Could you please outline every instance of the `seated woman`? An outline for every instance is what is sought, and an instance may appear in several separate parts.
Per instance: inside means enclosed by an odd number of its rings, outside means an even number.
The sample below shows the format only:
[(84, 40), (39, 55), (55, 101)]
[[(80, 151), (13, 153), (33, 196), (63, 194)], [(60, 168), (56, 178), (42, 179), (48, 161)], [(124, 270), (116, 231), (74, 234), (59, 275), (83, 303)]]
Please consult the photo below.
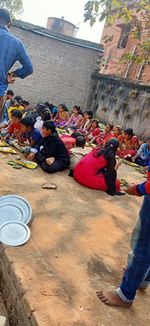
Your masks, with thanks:
[(88, 133), (91, 127), (93, 114), (92, 111), (85, 111), (83, 115), (83, 117), (78, 130), (77, 132), (82, 134), (84, 135)]
[(69, 155), (67, 150), (64, 144), (58, 136), (56, 131), (54, 122), (52, 121), (45, 121), (43, 125), (42, 130), (43, 137), (42, 139), (36, 147), (36, 149), (34, 148), (30, 150), (30, 155), (29, 153), (28, 159), (31, 160), (35, 159), (36, 162), (40, 165), (43, 170), (49, 173), (53, 173), (56, 172), (61, 171), (69, 167), (70, 161)]
[(100, 137), (100, 133), (99, 122), (97, 119), (93, 119), (91, 124), (91, 128), (90, 128), (86, 138), (86, 142), (87, 141), (91, 143), (96, 143), (97, 145), (97, 141)]
[(112, 136), (113, 134), (113, 138), (119, 139), (118, 140), (121, 145), (122, 143), (124, 139), (124, 138), (121, 131), (121, 127), (117, 125), (118, 126), (114, 126)]
[(112, 133), (113, 129), (113, 125), (111, 124), (107, 124), (105, 128), (105, 130), (101, 137), (100, 144), (98, 141), (98, 144), (106, 145), (104, 144), (107, 142), (112, 138), (113, 138), (113, 131)]
[(74, 177), (76, 181), (85, 186), (89, 188), (99, 190), (105, 191), (112, 196), (125, 194), (120, 192), (120, 183), (117, 179), (117, 173), (116, 171), (119, 166), (122, 163), (120, 162), (116, 165), (115, 155), (117, 150), (119, 146), (119, 142), (115, 139), (112, 139), (106, 143), (104, 147), (95, 149), (84, 157), (85, 158), (81, 159), (74, 169)]
[(48, 102), (43, 103), (48, 107), (51, 113), (51, 119), (53, 120), (56, 116), (58, 112), (58, 108), (54, 105), (51, 103), (51, 104)]
[(69, 113), (66, 106), (63, 104), (59, 104), (58, 107), (58, 111), (54, 119), (56, 127), (62, 127), (66, 124), (69, 119)]
[(40, 116), (36, 119), (36, 121), (34, 125), (34, 128), (38, 129), (42, 135), (42, 129), (44, 121), (50, 120), (51, 116), (50, 111), (48, 108), (46, 108), (41, 111), (39, 113)]
[(82, 120), (82, 118), (80, 106), (74, 106), (72, 115), (71, 116), (69, 120), (65, 123), (64, 128), (67, 128), (65, 129), (69, 128), (73, 130), (77, 130), (79, 127)]
[(144, 143), (142, 144), (134, 157), (132, 157), (132, 161), (141, 166), (148, 166), (150, 161), (150, 137), (148, 138), (147, 139), (146, 143)]
[(133, 130), (132, 128), (129, 128), (124, 131), (123, 140), (121, 147), (117, 152), (118, 155), (122, 158), (129, 159), (130, 161), (132, 157), (135, 156), (137, 151), (139, 147), (139, 142), (138, 137), (134, 135)]

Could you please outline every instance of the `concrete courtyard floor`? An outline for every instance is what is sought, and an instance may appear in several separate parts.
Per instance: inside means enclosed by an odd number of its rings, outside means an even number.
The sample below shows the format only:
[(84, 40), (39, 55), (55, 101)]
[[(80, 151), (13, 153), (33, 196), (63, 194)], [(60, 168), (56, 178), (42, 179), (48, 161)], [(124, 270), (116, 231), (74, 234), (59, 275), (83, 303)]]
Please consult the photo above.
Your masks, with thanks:
[[(1, 180), (0, 195), (9, 194), (18, 194), (28, 199), (32, 206), (34, 218), (30, 227), (31, 231), (31, 239), (26, 245), (16, 248), (3, 246), (5, 259), (10, 263), (9, 267), (15, 276), (16, 287), (17, 291), (22, 291), (21, 301), (25, 311), (33, 325), (46, 326), (144, 326), (150, 325), (150, 311), (149, 307), (150, 297), (150, 289), (145, 293), (138, 292), (134, 305), (130, 310), (119, 308), (107, 307), (96, 298), (96, 291), (104, 288), (113, 289), (119, 284), (122, 274), (122, 266), (126, 264), (126, 260), (129, 249), (130, 234), (137, 218), (142, 199), (128, 196), (112, 198), (99, 191), (94, 191), (83, 187), (70, 178), (67, 171), (51, 175), (46, 174), (39, 168), (33, 171), (25, 169), (16, 170), (7, 164), (8, 156), (0, 154), (0, 166)], [(120, 169), (119, 174), (130, 182), (141, 182), (146, 179), (132, 168), (124, 165)], [(41, 190), (42, 183), (53, 182), (58, 186), (57, 190)]]

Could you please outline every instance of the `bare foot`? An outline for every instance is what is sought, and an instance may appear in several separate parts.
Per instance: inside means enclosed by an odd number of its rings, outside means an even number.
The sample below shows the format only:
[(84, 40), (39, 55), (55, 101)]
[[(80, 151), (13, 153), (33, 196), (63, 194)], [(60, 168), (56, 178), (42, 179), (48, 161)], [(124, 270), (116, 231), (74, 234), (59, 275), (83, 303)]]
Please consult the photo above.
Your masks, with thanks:
[(127, 308), (130, 308), (132, 304), (133, 303), (126, 303), (121, 300), (116, 291), (99, 291), (98, 293), (97, 291), (97, 296), (104, 304), (112, 306), (119, 306)]

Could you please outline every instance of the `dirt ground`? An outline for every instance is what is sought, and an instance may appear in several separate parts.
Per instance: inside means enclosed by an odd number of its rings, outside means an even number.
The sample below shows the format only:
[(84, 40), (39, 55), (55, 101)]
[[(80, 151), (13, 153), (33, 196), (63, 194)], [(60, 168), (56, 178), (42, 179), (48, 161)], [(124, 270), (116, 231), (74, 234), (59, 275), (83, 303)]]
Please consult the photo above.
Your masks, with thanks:
[[(18, 194), (28, 199), (32, 206), (34, 218), (31, 227), (31, 239), (25, 246), (17, 248), (6, 248), (5, 252), (12, 263), (16, 276), (20, 281), (21, 286), (26, 290), (23, 301), (28, 305), (40, 326), (135, 326), (146, 326), (150, 324), (150, 312), (149, 308), (150, 296), (150, 289), (145, 294), (138, 292), (134, 305), (130, 310), (119, 308), (107, 307), (96, 298), (96, 291), (100, 289), (113, 289), (119, 284), (122, 274), (122, 266), (126, 264), (126, 260), (129, 249), (130, 235), (138, 214), (142, 199), (128, 196), (112, 198), (99, 191), (94, 191), (83, 187), (67, 176), (68, 171), (50, 175), (43, 172), (39, 169), (32, 171), (26, 169), (16, 170), (7, 164), (8, 156), (0, 154), (0, 166), (1, 180), (0, 195), (9, 194)], [(120, 168), (119, 174), (130, 182), (142, 182), (143, 177), (132, 168), (124, 165)], [(41, 185), (46, 182), (53, 182), (58, 186), (57, 190), (42, 190)]]

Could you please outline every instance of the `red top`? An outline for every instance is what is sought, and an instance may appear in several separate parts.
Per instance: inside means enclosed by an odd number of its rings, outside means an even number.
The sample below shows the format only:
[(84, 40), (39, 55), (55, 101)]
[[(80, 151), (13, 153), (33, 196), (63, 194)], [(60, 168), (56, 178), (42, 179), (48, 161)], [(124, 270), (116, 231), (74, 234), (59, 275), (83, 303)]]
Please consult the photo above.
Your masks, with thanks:
[(139, 145), (139, 141), (137, 136), (134, 135), (131, 139), (128, 140), (124, 139), (124, 144), (125, 142), (126, 149), (130, 150), (131, 149), (138, 149)]
[(110, 133), (104, 133), (102, 136), (102, 144), (105, 145), (105, 143), (109, 141), (109, 140), (113, 138), (113, 136), (112, 132), (108, 132)]
[(93, 129), (92, 132), (92, 136), (95, 137), (99, 135), (100, 135), (100, 128), (95, 128), (97, 129)]
[(112, 134), (112, 137), (115, 138), (121, 143), (124, 141), (124, 136), (121, 134), (120, 133), (117, 137), (115, 134)]
[(74, 178), (80, 183), (85, 186), (93, 189), (97, 189), (101, 190), (106, 191), (107, 187), (103, 173), (99, 172), (98, 171), (102, 168), (106, 167), (107, 165), (107, 161), (103, 156), (97, 157), (96, 158), (95, 154), (97, 151), (98, 150), (93, 150), (82, 159), (79, 162), (75, 167), (74, 170)]
[(19, 123), (13, 123), (13, 122), (9, 125), (8, 132), (10, 135), (15, 134), (15, 132), (20, 132), (21, 125), (19, 121)]

